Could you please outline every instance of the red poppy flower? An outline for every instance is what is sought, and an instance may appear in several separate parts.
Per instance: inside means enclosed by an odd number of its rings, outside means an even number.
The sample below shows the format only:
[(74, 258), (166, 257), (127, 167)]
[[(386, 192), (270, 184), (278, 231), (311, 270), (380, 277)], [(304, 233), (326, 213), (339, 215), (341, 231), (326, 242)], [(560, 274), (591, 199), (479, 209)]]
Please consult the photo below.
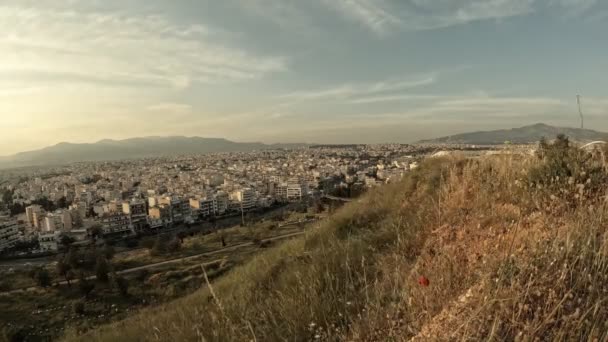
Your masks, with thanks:
[(430, 283), (429, 279), (424, 276), (420, 276), (418, 280), (419, 285), (424, 286), (422, 287), (427, 287), (431, 284)]

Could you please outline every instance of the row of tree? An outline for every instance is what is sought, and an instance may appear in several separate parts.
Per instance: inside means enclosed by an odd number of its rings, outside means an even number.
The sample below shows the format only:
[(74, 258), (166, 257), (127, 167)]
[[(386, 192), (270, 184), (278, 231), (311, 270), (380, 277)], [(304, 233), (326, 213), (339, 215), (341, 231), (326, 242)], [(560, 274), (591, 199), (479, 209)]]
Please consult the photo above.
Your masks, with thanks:
[[(112, 285), (124, 296), (128, 296), (128, 280), (118, 275), (114, 270), (111, 261), (115, 253), (114, 247), (106, 243), (104, 246), (99, 248), (94, 245), (84, 250), (81, 250), (74, 246), (70, 246), (65, 254), (61, 255), (58, 260), (56, 267), (57, 275), (71, 288), (72, 282), (77, 279), (79, 291), (86, 297), (90, 296), (91, 292), (95, 289), (95, 284), (92, 279), (99, 283)], [(50, 272), (45, 267), (40, 267), (31, 271), (30, 275), (36, 282), (38, 286), (45, 288), (50, 287), (53, 282)]]

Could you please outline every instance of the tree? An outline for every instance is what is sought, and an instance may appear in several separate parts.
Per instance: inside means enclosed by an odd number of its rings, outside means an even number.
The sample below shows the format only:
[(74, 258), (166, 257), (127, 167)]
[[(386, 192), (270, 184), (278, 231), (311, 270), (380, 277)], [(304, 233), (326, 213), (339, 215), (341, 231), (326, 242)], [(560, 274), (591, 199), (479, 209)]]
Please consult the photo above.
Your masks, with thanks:
[(139, 246), (147, 249), (150, 250), (153, 248), (157, 240), (151, 237), (146, 237), (139, 241)]
[(64, 262), (69, 265), (71, 269), (78, 269), (81, 265), (81, 256), (77, 248), (71, 248), (65, 257)]
[(65, 279), (69, 287), (70, 285), (71, 287), (70, 279), (71, 281), (71, 267), (69, 263), (68, 264), (64, 259), (58, 261), (57, 266), (57, 273)]
[(81, 272), (79, 276), (79, 280), (78, 285), (79, 285), (79, 289), (83, 296), (88, 297), (90, 294), (94, 289), (94, 284), (89, 281), (86, 277), (84, 273), (85, 272)]
[(2, 194), (2, 201), (7, 208), (9, 207), (13, 204), (13, 200), (14, 192), (10, 190), (6, 189), (5, 188)]
[(94, 242), (99, 238), (103, 237), (103, 231), (102, 226), (97, 224), (91, 227), (88, 232)]
[(115, 253), (115, 251), (114, 247), (108, 244), (105, 244), (103, 249), (103, 253), (104, 257), (108, 260), (110, 260), (114, 257)]
[(45, 288), (51, 286), (51, 278), (49, 273), (45, 268), (41, 267), (34, 270), (30, 273), (30, 275), (36, 282), (38, 286)]
[(75, 242), (75, 239), (69, 235), (63, 234), (59, 237), (59, 242), (62, 247), (65, 249), (63, 250), (67, 250), (70, 248), (71, 244)]
[(108, 272), (109, 274), (109, 266), (107, 260), (102, 256), (98, 256), (95, 268), (96, 277), (97, 281), (106, 283), (109, 279)]
[(124, 297), (128, 297), (129, 293), (128, 294), (129, 287), (129, 283), (127, 279), (122, 277), (115, 274), (114, 277), (114, 282), (120, 294)]
[(180, 239), (176, 237), (169, 242), (166, 247), (167, 252), (172, 253), (177, 252), (181, 247), (181, 241)]
[(159, 255), (164, 254), (167, 250), (167, 244), (165, 240), (159, 236), (158, 236), (151, 251), (150, 251), (152, 255)]
[(187, 236), (186, 232), (182, 231), (181, 231), (177, 234), (177, 238), (179, 238), (180, 242), (183, 243), (184, 241), (184, 240)]
[(72, 308), (75, 314), (79, 315), (83, 315), (85, 312), (85, 305), (83, 301), (78, 301), (74, 303)]
[(64, 196), (57, 200), (55, 206), (59, 209), (64, 209), (69, 207), (69, 205), (65, 196)]

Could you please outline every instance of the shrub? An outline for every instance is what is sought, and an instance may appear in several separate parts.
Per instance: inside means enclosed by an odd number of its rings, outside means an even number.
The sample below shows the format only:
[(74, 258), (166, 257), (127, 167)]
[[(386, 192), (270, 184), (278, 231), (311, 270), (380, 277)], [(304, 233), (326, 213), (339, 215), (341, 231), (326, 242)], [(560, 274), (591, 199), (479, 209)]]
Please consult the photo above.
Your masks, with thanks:
[(45, 268), (41, 267), (31, 271), (30, 275), (36, 282), (38, 286), (45, 288), (51, 286), (51, 278), (49, 273)]
[(166, 251), (169, 253), (174, 253), (178, 251), (181, 247), (181, 243), (182, 244), (180, 239), (176, 237), (169, 242), (166, 247)]
[(156, 256), (161, 255), (167, 252), (167, 244), (165, 240), (161, 237), (159, 235), (156, 239), (154, 244), (150, 252), (151, 255)]
[(128, 297), (129, 293), (128, 291), (129, 289), (129, 283), (127, 279), (123, 277), (115, 275), (114, 279), (114, 283), (120, 294), (124, 297)]
[(85, 312), (85, 305), (84, 301), (76, 301), (78, 302), (74, 302), (72, 306), (72, 311), (73, 309), (74, 314), (79, 315), (83, 315)]
[(580, 149), (570, 143), (569, 139), (563, 135), (559, 135), (554, 142), (548, 143), (545, 139), (541, 140), (537, 154), (540, 163), (529, 171), (528, 176), (529, 185), (535, 194), (540, 194), (545, 201), (550, 200), (554, 203), (558, 198), (563, 205), (572, 206), (584, 200), (596, 200), (605, 194), (605, 185), (608, 180), (608, 176), (603, 165), (603, 161), (596, 158), (590, 153)]
[(88, 297), (94, 289), (95, 285), (87, 279), (85, 275), (81, 271), (79, 278), (78, 286), (80, 291), (83, 296)]
[(109, 271), (109, 266), (107, 261), (103, 256), (99, 256), (97, 259), (95, 269), (96, 277), (97, 281), (106, 283), (109, 279), (108, 275)]
[(147, 249), (150, 250), (153, 248), (156, 242), (156, 239), (153, 237), (145, 237), (141, 239), (139, 243), (139, 246)]
[(107, 260), (111, 260), (114, 256), (115, 255), (115, 251), (114, 247), (108, 244), (104, 245), (103, 254)]

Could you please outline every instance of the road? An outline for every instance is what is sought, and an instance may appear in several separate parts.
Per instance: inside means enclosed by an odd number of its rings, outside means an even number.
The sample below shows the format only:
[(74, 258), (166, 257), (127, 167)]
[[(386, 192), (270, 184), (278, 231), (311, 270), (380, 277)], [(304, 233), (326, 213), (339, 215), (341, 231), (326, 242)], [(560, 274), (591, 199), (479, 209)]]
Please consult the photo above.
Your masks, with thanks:
[(328, 199), (333, 200), (345, 202), (351, 202), (355, 200), (352, 198), (348, 198), (338, 197), (329, 195), (325, 195), (322, 197)]
[[(230, 246), (190, 256), (173, 259), (132, 268), (123, 270), (116, 272), (119, 275), (127, 274), (143, 270), (153, 269), (159, 267), (182, 262), (183, 261), (193, 260), (205, 256), (211, 256), (225, 252), (234, 250), (245, 247), (254, 245), (254, 242), (248, 242)], [(285, 239), (301, 235), (305, 233), (303, 230), (302, 232), (298, 232), (281, 235), (262, 240), (265, 241), (273, 241)], [(32, 287), (22, 288), (4, 292), (0, 292), (0, 296), (10, 295), (10, 294), (35, 290), (40, 287), (33, 286)], [(209, 265), (222, 260), (221, 258), (220, 259), (205, 263), (202, 265)], [(56, 285), (67, 285), (67, 281), (64, 280), (56, 283)], [(97, 276), (88, 276), (86, 280), (95, 280)], [(77, 283), (79, 279), (74, 279), (71, 283)]]

